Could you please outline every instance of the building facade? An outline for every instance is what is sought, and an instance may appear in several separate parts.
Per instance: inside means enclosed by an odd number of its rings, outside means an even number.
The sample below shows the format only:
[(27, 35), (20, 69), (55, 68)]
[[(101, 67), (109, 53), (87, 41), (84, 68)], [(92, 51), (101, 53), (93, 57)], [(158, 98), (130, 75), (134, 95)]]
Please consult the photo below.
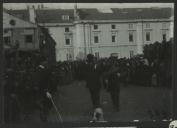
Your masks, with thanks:
[(3, 13), (3, 42), (5, 51), (17, 51), (28, 52), (30, 53), (34, 51), (34, 52), (38, 52), (40, 55), (41, 56), (45, 57), (49, 63), (50, 64), (51, 62), (51, 64), (56, 62), (56, 58), (55, 47), (56, 43), (49, 33), (47, 29), (43, 27), (42, 27), (35, 23), (27, 19), (26, 20), (22, 18), (9, 14), (7, 10), (4, 10)]
[(39, 30), (36, 24), (26, 21), (25, 21), (7, 13), (4, 10), (3, 15), (3, 36), (4, 46), (10, 48), (16, 46), (14, 45), (19, 45), (18, 48), (20, 50), (35, 50), (39, 49)]
[[(33, 9), (33, 11), (29, 11), (29, 16), (33, 16), (31, 21), (36, 22), (37, 21), (41, 26), (48, 28), (49, 32), (53, 38), (56, 42), (56, 57), (57, 61), (72, 60), (81, 59), (85, 59), (86, 55), (90, 53), (95, 55), (96, 57), (101, 58), (113, 56), (117, 56), (120, 58), (124, 57), (129, 58), (135, 55), (143, 53), (143, 45), (153, 43), (157, 41), (160, 42), (163, 40), (169, 40), (173, 35), (173, 12), (171, 8), (141, 8), (115, 9), (115, 8), (107, 10), (91, 9), (78, 9), (75, 5), (75, 9), (69, 9), (65, 10), (61, 9)], [(36, 21), (34, 19), (38, 19)]]

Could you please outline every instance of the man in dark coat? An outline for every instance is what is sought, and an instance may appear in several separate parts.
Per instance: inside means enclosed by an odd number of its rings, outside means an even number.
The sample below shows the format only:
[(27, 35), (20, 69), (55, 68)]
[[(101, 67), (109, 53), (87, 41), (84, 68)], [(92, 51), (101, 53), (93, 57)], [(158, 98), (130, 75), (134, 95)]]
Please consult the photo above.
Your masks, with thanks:
[(91, 97), (92, 103), (94, 108), (96, 108), (100, 107), (100, 92), (101, 86), (100, 81), (99, 74), (97, 70), (97, 66), (94, 61), (94, 56), (92, 54), (88, 54), (87, 57), (87, 63), (85, 69), (86, 69), (85, 72), (86, 85), (89, 90)]
[(108, 92), (110, 92), (111, 97), (114, 108), (118, 111), (119, 111), (119, 103), (120, 87), (120, 74), (118, 66), (116, 63), (116, 61), (113, 57), (113, 61), (111, 62), (111, 66), (107, 73), (108, 77), (108, 89), (107, 87)]
[(38, 89), (36, 91), (36, 98), (38, 98), (39, 107), (40, 111), (40, 116), (42, 121), (47, 121), (47, 117), (49, 113), (49, 111), (52, 106), (51, 102), (49, 100), (46, 96), (46, 92), (48, 91), (50, 92), (52, 91), (51, 86), (51, 72), (48, 67), (44, 64), (40, 64), (42, 65), (39, 65), (37, 73), (38, 80), (37, 81), (36, 86)]

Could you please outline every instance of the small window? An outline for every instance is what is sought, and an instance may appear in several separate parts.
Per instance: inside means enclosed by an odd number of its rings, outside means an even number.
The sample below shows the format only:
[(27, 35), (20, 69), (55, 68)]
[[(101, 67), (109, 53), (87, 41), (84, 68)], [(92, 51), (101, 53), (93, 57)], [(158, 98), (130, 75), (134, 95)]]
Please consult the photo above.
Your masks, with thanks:
[(97, 30), (98, 29), (98, 25), (94, 25), (94, 29)]
[(67, 60), (72, 60), (72, 55), (68, 53), (66, 55)]
[(163, 41), (166, 41), (166, 34), (164, 34), (162, 35)]
[(68, 26), (67, 28), (66, 26), (65, 31), (65, 32), (69, 32), (70, 31)]
[(4, 29), (4, 33), (8, 33), (8, 29)]
[(62, 15), (62, 19), (66, 21), (67, 20), (69, 20), (69, 15)]
[(150, 32), (146, 32), (146, 41), (150, 41)]
[(98, 58), (99, 58), (99, 52), (95, 52), (95, 57)]
[(66, 57), (68, 61), (69, 59), (69, 54), (67, 52)]
[(94, 36), (94, 43), (99, 43), (99, 39), (98, 36)]
[(166, 23), (162, 23), (162, 28), (166, 28), (167, 27)]
[(133, 24), (131, 24), (133, 23), (129, 24), (129, 29), (133, 29)]
[(150, 28), (150, 23), (146, 23), (146, 28)]
[(129, 42), (133, 42), (133, 33), (131, 31), (129, 34)]
[(66, 45), (70, 45), (71, 44), (71, 40), (68, 38), (66, 38), (65, 41), (66, 41)]
[(134, 51), (130, 51), (130, 57), (131, 59), (134, 55)]
[(10, 39), (11, 41), (10, 36), (7, 37), (4, 37), (4, 44), (6, 45), (10, 45)]
[(12, 18), (9, 22), (10, 25), (15, 26), (16, 25), (16, 21), (13, 19)]
[(32, 43), (33, 41), (33, 36), (31, 35), (25, 35), (25, 42), (28, 43)]
[(114, 35), (112, 35), (112, 42), (116, 42), (116, 36)]
[(111, 25), (112, 30), (113, 29), (116, 29), (116, 25)]
[(167, 30), (162, 30), (162, 40), (165, 41), (166, 41), (167, 37)]
[(119, 53), (111, 53), (110, 55), (111, 57), (115, 57), (118, 58), (119, 57)]

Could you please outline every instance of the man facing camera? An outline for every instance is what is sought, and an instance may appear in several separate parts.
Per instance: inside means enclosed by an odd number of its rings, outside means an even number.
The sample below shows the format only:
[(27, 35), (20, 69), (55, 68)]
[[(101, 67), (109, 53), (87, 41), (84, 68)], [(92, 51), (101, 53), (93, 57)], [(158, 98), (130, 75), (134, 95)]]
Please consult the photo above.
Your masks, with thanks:
[(88, 54), (87, 57), (87, 63), (85, 69), (86, 69), (85, 71), (85, 75), (86, 85), (89, 90), (91, 97), (92, 103), (94, 108), (96, 108), (100, 107), (100, 93), (101, 85), (99, 79), (99, 74), (97, 70), (97, 65), (95, 64), (94, 55), (90, 54)]

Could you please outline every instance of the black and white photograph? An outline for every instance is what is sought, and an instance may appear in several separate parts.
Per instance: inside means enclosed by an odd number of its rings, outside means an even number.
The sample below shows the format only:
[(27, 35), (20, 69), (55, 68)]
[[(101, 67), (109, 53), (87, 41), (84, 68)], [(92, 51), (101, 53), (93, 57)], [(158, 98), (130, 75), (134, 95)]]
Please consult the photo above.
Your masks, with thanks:
[[(172, 77), (173, 73), (172, 64), (172, 53), (174, 34), (174, 3), (17, 3), (3, 3), (3, 76), (2, 80), (3, 90), (3, 111), (5, 123), (31, 123), (56, 122), (60, 123), (69, 122), (85, 122), (89, 123), (102, 122), (130, 122), (153, 121), (170, 121), (173, 117), (173, 96)], [(132, 126), (131, 128), (137, 128)]]

